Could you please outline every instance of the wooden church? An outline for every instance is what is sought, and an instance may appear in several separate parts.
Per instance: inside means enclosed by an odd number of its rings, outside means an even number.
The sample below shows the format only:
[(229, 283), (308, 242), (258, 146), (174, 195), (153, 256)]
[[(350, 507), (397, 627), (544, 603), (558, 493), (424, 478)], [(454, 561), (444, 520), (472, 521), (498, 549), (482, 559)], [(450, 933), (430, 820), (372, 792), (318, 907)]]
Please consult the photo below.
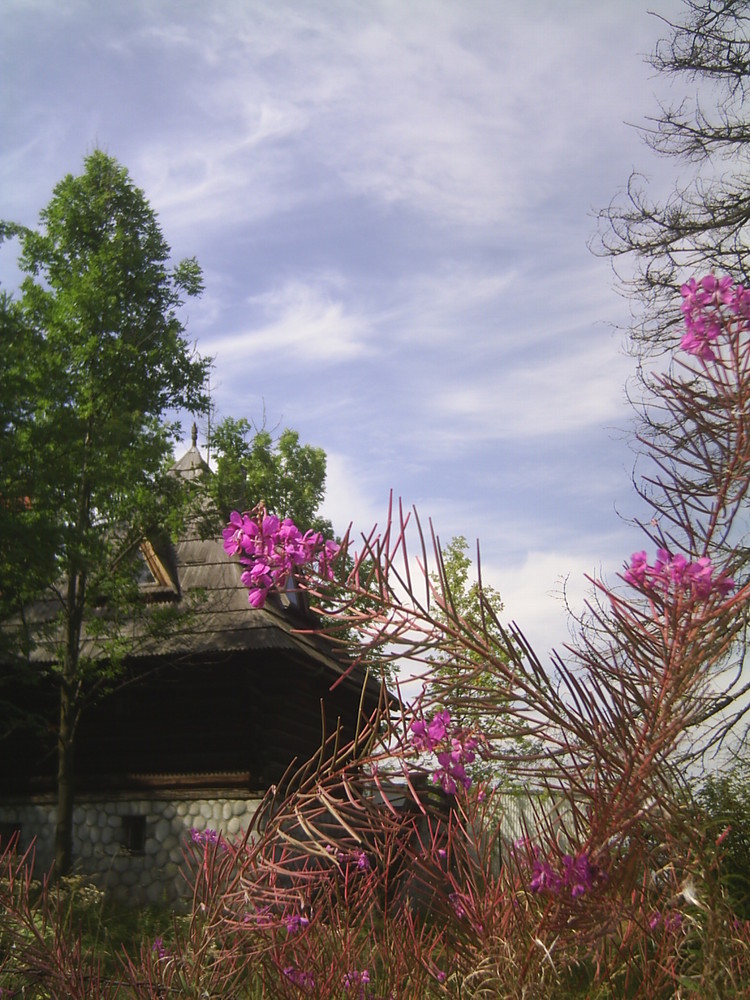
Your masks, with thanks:
[[(319, 750), (323, 738), (340, 727), (344, 740), (353, 736), (361, 715), (370, 715), (384, 695), (380, 683), (358, 667), (350, 672), (329, 643), (311, 631), (317, 624), (300, 593), (270, 594), (264, 609), (251, 608), (240, 580), (241, 566), (225, 554), (220, 536), (205, 538), (193, 523), (176, 542), (158, 546), (144, 541), (141, 590), (144, 602), (184, 611), (178, 627), (161, 639), (146, 641), (126, 658), (123, 684), (84, 713), (77, 738), (74, 843), (75, 866), (115, 894), (140, 904), (180, 896), (182, 848), (191, 831), (218, 830), (233, 836), (245, 827), (267, 789), (278, 782), (293, 761), (303, 764)], [(54, 734), (57, 705), (54, 689), (32, 688), (35, 710), (48, 703), (47, 732), (17, 729), (0, 740), (0, 838), (18, 829), (22, 846), (35, 840), (38, 866), (46, 867), (53, 857), (56, 759)], [(194, 433), (192, 446), (174, 466), (174, 472), (189, 481), (210, 472), (197, 447)], [(46, 654), (40, 646), (31, 655), (42, 666)]]

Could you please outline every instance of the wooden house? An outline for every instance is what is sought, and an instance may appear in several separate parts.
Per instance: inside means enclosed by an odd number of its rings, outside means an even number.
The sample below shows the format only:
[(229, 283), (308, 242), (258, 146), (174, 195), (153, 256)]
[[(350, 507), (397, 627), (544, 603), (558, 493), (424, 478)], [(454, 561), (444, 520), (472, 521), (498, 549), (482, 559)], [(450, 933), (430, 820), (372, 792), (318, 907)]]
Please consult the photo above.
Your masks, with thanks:
[[(138, 903), (176, 898), (180, 894), (182, 849), (192, 830), (215, 829), (234, 836), (245, 827), (267, 789), (276, 784), (294, 759), (303, 764), (319, 750), (322, 738), (341, 726), (344, 738), (353, 736), (360, 712), (371, 713), (381, 696), (380, 683), (355, 670), (349, 674), (329, 643), (307, 631), (316, 625), (300, 593), (271, 594), (263, 610), (249, 606), (239, 563), (226, 557), (220, 537), (202, 538), (195, 524), (173, 545), (143, 544), (142, 600), (185, 612), (178, 627), (161, 639), (143, 642), (126, 660), (123, 684), (84, 713), (77, 738), (74, 849), (76, 866), (116, 894)], [(37, 686), (30, 691), (35, 709), (48, 708), (48, 733), (19, 730), (0, 740), (0, 836), (19, 828), (22, 844), (36, 837), (38, 865), (47, 866), (54, 853), (55, 753), (56, 690)], [(173, 469), (188, 480), (208, 472), (193, 438), (193, 445)], [(41, 645), (31, 655), (41, 666), (49, 656)]]

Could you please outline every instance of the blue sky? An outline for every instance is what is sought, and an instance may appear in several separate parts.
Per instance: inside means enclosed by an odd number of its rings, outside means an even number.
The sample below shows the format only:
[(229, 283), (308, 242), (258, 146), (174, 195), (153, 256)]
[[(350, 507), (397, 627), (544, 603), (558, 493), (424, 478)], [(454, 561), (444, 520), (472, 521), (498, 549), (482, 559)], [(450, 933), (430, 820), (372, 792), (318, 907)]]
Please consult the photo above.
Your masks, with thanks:
[[(367, 530), (384, 516), (390, 489), (432, 520), (443, 541), (458, 533), (481, 541), (484, 574), (501, 593), (510, 617), (544, 650), (568, 639), (558, 592), (565, 577), (575, 606), (583, 599), (585, 572), (615, 574), (642, 538), (622, 520), (636, 510), (625, 386), (635, 364), (622, 349), (629, 305), (615, 292), (609, 264), (588, 252), (596, 210), (606, 206), (635, 168), (650, 176), (655, 191), (668, 187), (674, 164), (657, 162), (634, 130), (669, 92), (643, 60), (667, 29), (639, 0), (172, 0), (0, 0), (2, 77), (0, 215), (33, 226), (61, 176), (80, 172), (84, 155), (99, 146), (124, 163), (155, 209), (176, 258), (196, 255), (205, 271), (206, 293), (187, 313), (188, 330), (203, 353), (215, 355), (214, 394), (218, 416), (241, 416), (279, 430), (288, 425), (329, 454), (327, 513), (337, 527)], [(0, 253), (0, 278), (11, 290), (17, 281), (14, 246)], [(653, 0), (649, 7), (674, 20), (683, 8), (679, 0)]]

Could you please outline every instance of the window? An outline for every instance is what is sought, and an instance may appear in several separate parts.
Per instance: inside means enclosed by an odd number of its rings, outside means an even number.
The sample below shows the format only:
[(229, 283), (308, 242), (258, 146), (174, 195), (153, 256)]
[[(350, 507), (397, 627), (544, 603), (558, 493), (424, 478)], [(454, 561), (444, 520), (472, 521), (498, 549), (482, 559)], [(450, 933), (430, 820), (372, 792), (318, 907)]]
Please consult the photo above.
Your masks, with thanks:
[(120, 842), (121, 846), (125, 852), (132, 854), (143, 854), (145, 851), (146, 829), (146, 817), (138, 815), (127, 815), (122, 817), (122, 822)]

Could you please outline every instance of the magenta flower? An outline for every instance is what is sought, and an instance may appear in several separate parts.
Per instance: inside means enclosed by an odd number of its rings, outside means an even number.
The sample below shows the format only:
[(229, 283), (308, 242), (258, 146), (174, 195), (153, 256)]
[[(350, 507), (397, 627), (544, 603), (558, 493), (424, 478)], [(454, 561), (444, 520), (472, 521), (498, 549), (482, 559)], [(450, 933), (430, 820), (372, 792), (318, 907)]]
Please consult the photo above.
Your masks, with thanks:
[(295, 985), (306, 991), (312, 991), (315, 986), (315, 982), (313, 974), (305, 971), (296, 969), (292, 966), (288, 966), (283, 969), (283, 974)]
[(154, 941), (151, 949), (156, 953), (158, 960), (164, 960), (170, 957), (171, 953), (166, 948), (163, 943), (163, 939), (161, 937), (157, 937)]
[(542, 859), (539, 854), (538, 847), (521, 842), (521, 846), (535, 855), (531, 863), (532, 877), (528, 886), (529, 890), (536, 893), (547, 893), (559, 896), (566, 889), (575, 900), (590, 892), (599, 884), (607, 879), (607, 874), (598, 866), (593, 863), (586, 852), (581, 852), (576, 855), (564, 855), (562, 859), (562, 871), (557, 871), (550, 862)]
[(480, 740), (474, 736), (466, 736), (460, 731), (450, 735), (449, 730), (451, 719), (450, 713), (445, 709), (437, 712), (429, 722), (419, 719), (412, 721), (410, 726), (412, 746), (419, 752), (435, 752), (439, 767), (432, 775), (432, 783), (440, 785), (446, 794), (456, 794), (459, 786), (468, 789), (472, 782), (471, 777), (467, 775), (465, 765), (474, 761), (476, 756), (475, 750)]
[(310, 925), (310, 920), (306, 917), (299, 914), (293, 914), (285, 919), (286, 928), (289, 935), (293, 935)]
[(343, 984), (345, 991), (349, 992), (350, 990), (357, 989), (357, 996), (363, 1000), (365, 997), (365, 987), (370, 981), (369, 971), (365, 969), (360, 971), (353, 970), (345, 974), (343, 980)]
[(716, 358), (714, 348), (731, 317), (735, 315), (746, 317), (750, 314), (750, 292), (741, 285), (734, 286), (730, 276), (719, 278), (713, 275), (707, 275), (699, 280), (691, 279), (680, 288), (683, 299), (681, 308), (685, 318), (685, 333), (681, 341), (681, 348), (704, 361), (710, 361)]
[(686, 593), (693, 599), (707, 600), (715, 591), (722, 598), (727, 596), (735, 587), (734, 581), (723, 575), (714, 575), (714, 569), (708, 557), (702, 557), (691, 563), (682, 555), (671, 556), (666, 549), (658, 549), (656, 562), (652, 565), (648, 565), (646, 553), (642, 551), (632, 555), (630, 565), (623, 574), (623, 579), (632, 586), (645, 591), (657, 591), (666, 595), (671, 591)]
[(257, 527), (247, 515), (241, 515), (235, 511), (230, 515), (229, 525), (222, 532), (225, 551), (230, 555), (234, 555), (247, 548), (248, 540), (253, 537), (254, 531), (257, 531)]
[(624, 574), (624, 578), (627, 583), (637, 587), (643, 587), (645, 584), (647, 568), (648, 568), (646, 551), (642, 551), (637, 553), (633, 553), (631, 557), (631, 564)]
[(532, 864), (533, 877), (529, 883), (529, 889), (533, 892), (548, 892), (554, 894), (559, 894), (563, 884), (562, 879), (549, 863), (535, 859)]
[(665, 932), (675, 934), (681, 929), (683, 922), (683, 917), (681, 913), (673, 910), (666, 913), (662, 913), (658, 911), (653, 912), (648, 920), (649, 928), (652, 932), (662, 927)]
[(569, 888), (573, 898), (577, 898), (592, 890), (599, 875), (599, 869), (591, 863), (587, 854), (583, 853), (574, 857), (569, 855), (563, 856), (564, 880)]
[[(335, 851), (335, 857), (337, 862), (342, 866), (355, 865), (360, 872), (365, 872), (371, 870), (371, 863), (369, 858), (365, 851), (361, 849), (355, 849), (349, 852), (338, 850)], [(326, 848), (330, 853), (334, 853), (334, 849), (330, 844)]]
[(334, 541), (324, 539), (320, 533), (309, 531), (303, 535), (291, 519), (280, 520), (276, 515), (268, 514), (261, 505), (250, 515), (233, 512), (223, 533), (225, 550), (230, 555), (238, 555), (241, 563), (247, 567), (241, 578), (248, 590), (249, 603), (254, 607), (263, 608), (268, 592), (275, 587), (283, 590), (290, 576), (303, 566), (317, 567), (318, 574), (324, 579), (333, 579), (332, 562), (340, 548)]

